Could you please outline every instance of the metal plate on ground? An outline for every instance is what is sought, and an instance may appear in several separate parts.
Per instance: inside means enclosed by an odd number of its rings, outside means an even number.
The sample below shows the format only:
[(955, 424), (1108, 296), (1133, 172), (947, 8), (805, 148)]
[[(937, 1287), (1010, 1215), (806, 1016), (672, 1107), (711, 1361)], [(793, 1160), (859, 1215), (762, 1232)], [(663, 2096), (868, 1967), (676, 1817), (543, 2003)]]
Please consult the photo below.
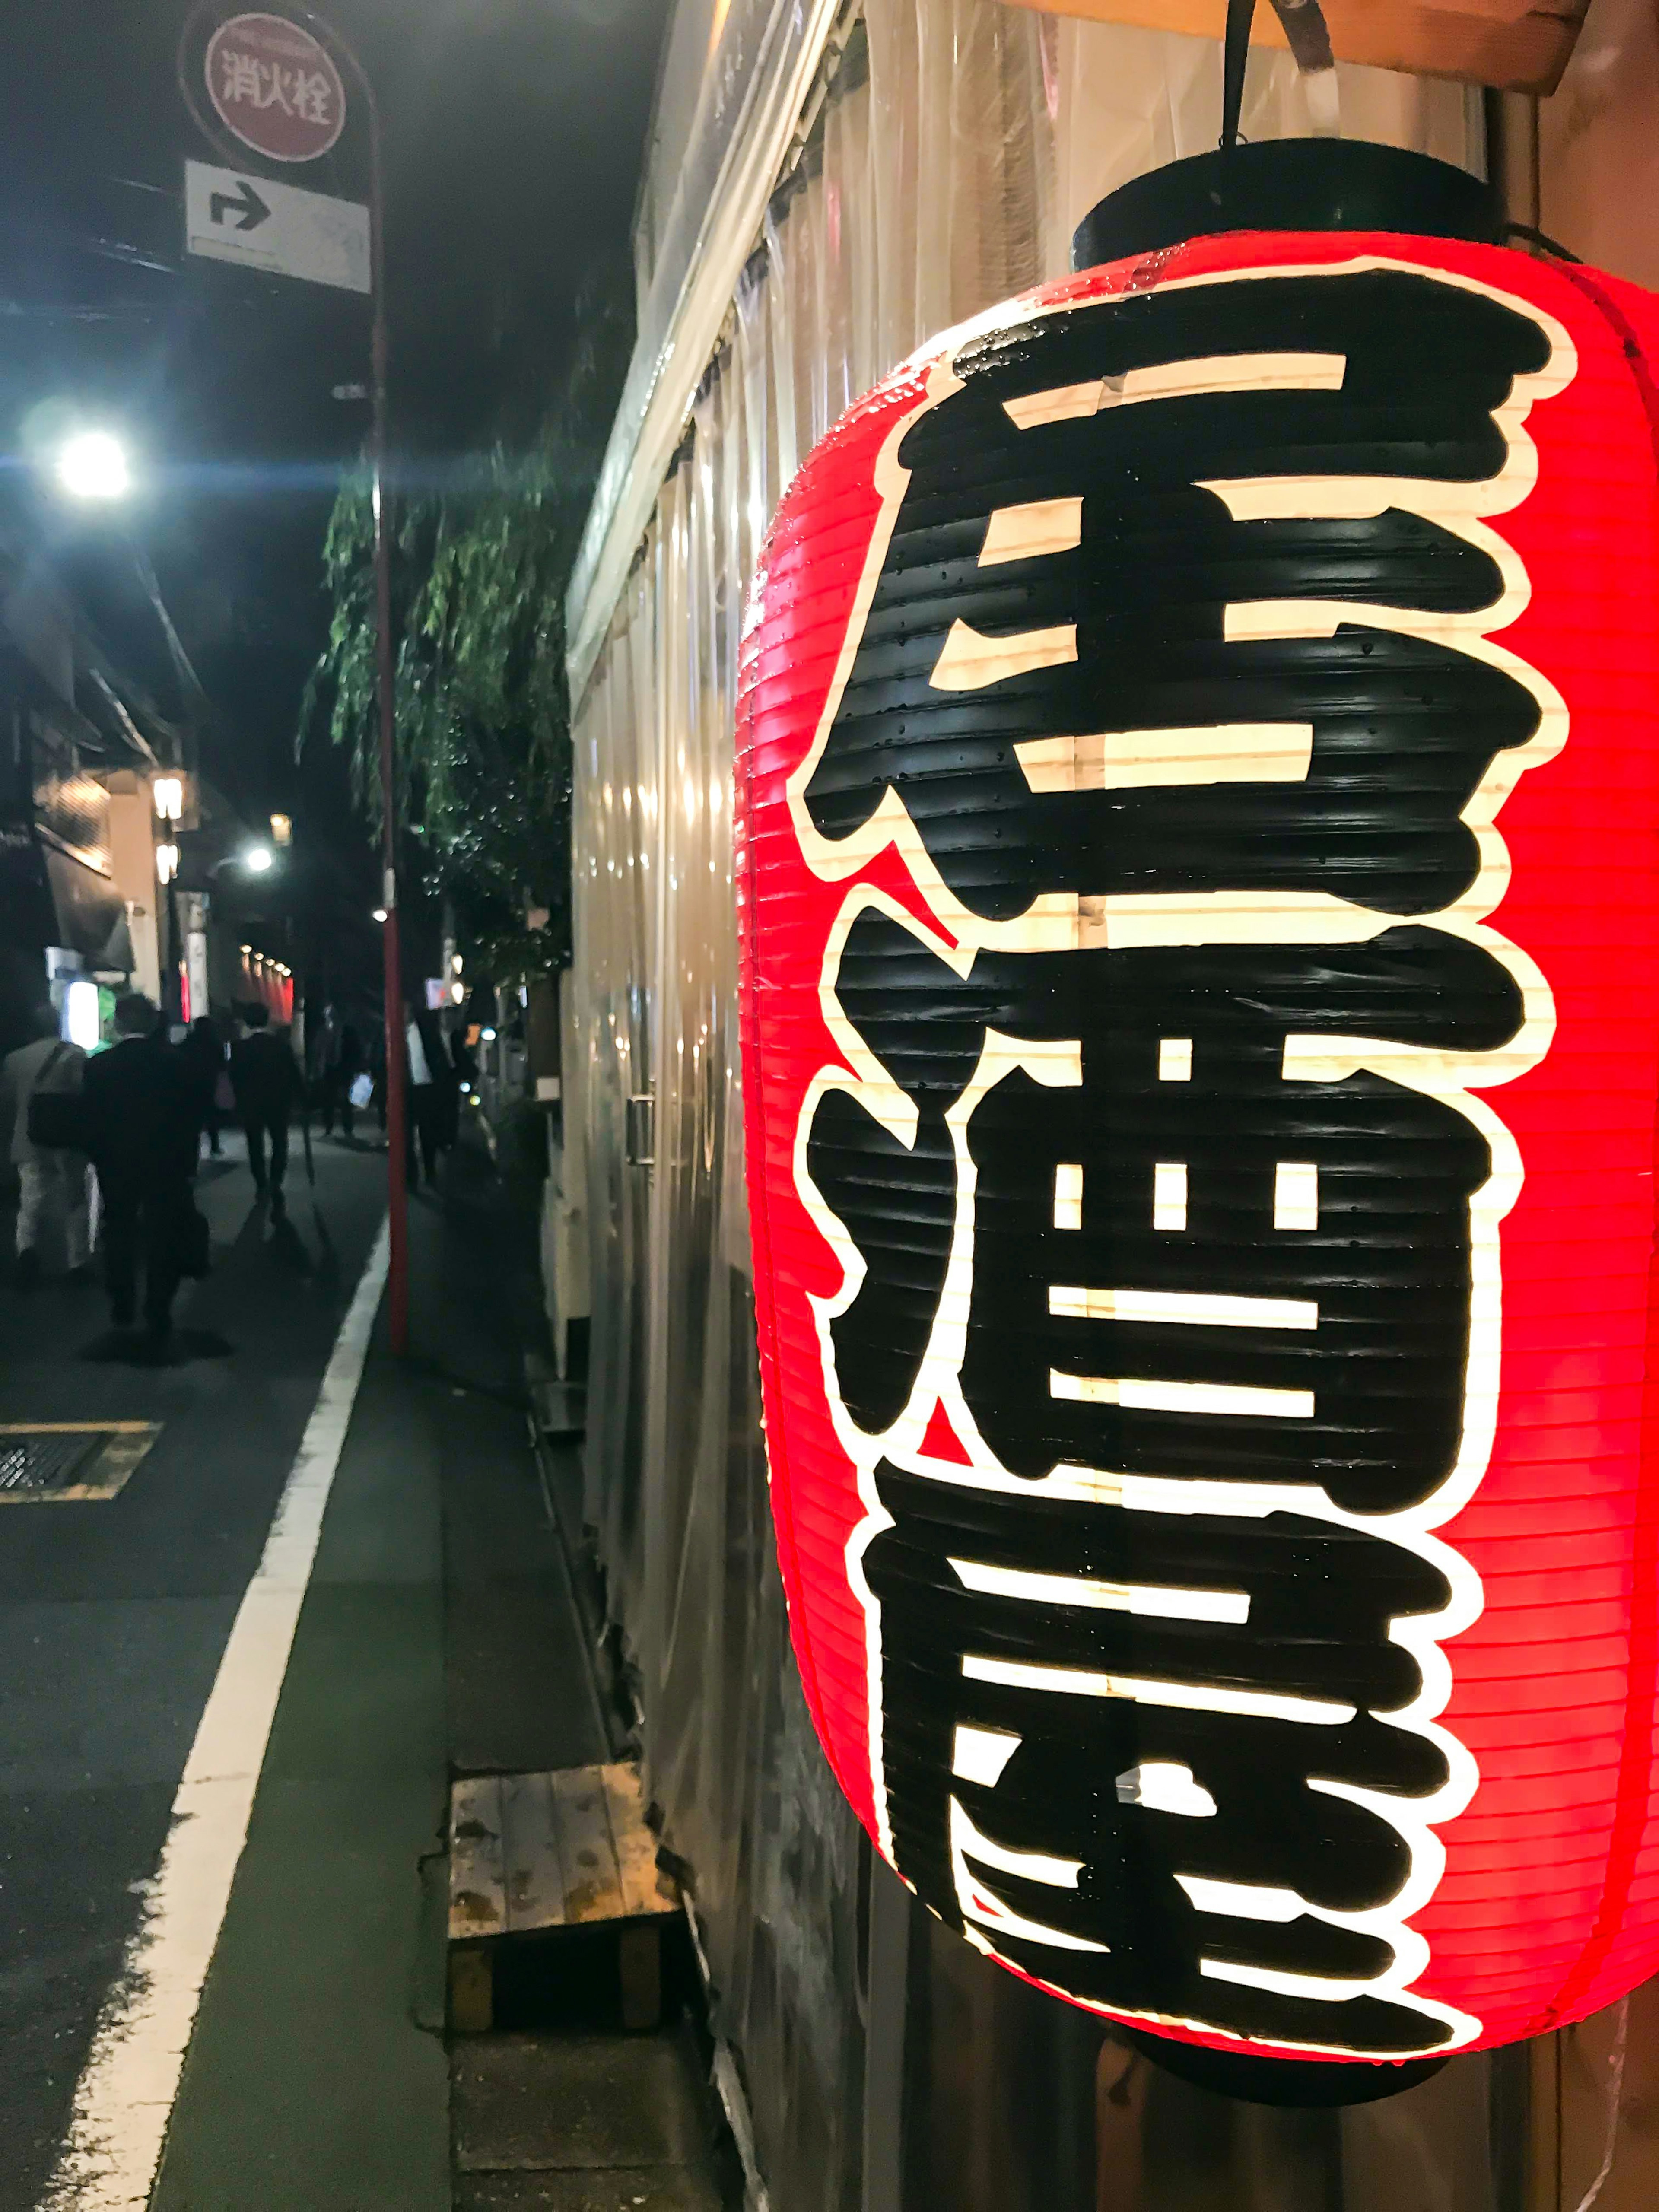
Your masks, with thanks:
[(83, 1502), (109, 1499), (118, 1493), (161, 1434), (159, 1423), (105, 1421), (91, 1423), (0, 1424), (0, 1504)]

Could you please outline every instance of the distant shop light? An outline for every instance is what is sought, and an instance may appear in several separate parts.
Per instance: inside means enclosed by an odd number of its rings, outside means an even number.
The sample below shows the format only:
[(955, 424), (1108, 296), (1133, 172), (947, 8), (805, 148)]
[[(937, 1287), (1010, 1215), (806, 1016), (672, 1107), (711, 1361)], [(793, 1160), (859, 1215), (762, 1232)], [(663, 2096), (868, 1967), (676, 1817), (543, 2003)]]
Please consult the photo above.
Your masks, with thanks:
[(64, 1030), (68, 1041), (88, 1052), (100, 1042), (101, 1024), (99, 987), (92, 981), (82, 979), (70, 982), (64, 992)]
[(292, 843), (293, 828), (291, 817), (285, 813), (273, 812), (270, 817), (270, 825), (272, 842), (277, 848), (287, 848)]
[(163, 822), (176, 824), (181, 820), (184, 809), (184, 781), (182, 776), (168, 775), (155, 777), (152, 782), (153, 802), (157, 817)]
[(388, 911), (384, 906), (375, 908), (373, 911), (372, 919), (377, 923), (384, 924), (388, 917)]
[(487, 1043), (495, 1042), (497, 1034), (496, 1030), (492, 1026), (487, 1025), (482, 1028), (480, 1034), (482, 1041)]
[(155, 866), (158, 881), (164, 885), (171, 884), (176, 877), (179, 862), (179, 849), (178, 844), (170, 842), (159, 844), (155, 848)]

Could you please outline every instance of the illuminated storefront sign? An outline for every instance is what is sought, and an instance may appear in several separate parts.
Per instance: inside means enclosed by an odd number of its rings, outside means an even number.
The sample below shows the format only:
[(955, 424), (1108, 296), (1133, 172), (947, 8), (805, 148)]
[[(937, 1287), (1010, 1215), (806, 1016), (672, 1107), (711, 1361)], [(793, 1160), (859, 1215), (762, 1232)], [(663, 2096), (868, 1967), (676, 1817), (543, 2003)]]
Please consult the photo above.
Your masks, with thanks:
[(1648, 295), (1478, 243), (1322, 233), (1212, 238), (1074, 277), (942, 339), (879, 386), (816, 449), (779, 511), (746, 629), (738, 770), (749, 1176), (773, 1497), (801, 1670), (825, 1749), (878, 1844), (925, 1902), (988, 1955), (1074, 2002), (1187, 2039), (1285, 2055), (1395, 2059), (1512, 2040), (1595, 2009), (1659, 1966), (1659, 1833), (1650, 1821), (1659, 1546), (1644, 1426), (1655, 1144), (1659, 526)]

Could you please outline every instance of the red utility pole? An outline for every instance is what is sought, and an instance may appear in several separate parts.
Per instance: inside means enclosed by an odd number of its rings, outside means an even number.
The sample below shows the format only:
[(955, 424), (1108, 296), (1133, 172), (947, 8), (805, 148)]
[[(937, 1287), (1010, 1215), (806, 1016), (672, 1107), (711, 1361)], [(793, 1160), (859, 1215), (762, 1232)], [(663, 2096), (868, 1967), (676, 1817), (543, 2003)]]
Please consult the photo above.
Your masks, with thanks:
[(380, 791), (382, 813), (383, 942), (388, 1155), (388, 1321), (392, 1352), (401, 1358), (408, 1350), (409, 1305), (407, 1222), (406, 1046), (398, 892), (394, 657), (391, 580), (391, 544), (386, 507), (388, 336), (385, 306), (381, 156), (379, 112), (368, 79), (355, 55), (340, 42), (365, 97), (370, 151), (371, 279), (373, 292), (371, 463), (377, 617), (377, 683), (380, 729)]

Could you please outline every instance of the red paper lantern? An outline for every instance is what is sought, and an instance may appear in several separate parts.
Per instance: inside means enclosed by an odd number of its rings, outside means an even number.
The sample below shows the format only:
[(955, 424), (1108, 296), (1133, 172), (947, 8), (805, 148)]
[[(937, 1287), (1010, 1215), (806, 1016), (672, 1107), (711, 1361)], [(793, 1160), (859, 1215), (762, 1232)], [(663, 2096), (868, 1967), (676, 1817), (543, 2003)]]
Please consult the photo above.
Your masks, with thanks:
[(745, 1107), (760, 1344), (775, 1514), (802, 1678), (823, 1746), (860, 1819), (919, 1896), (988, 1955), (1054, 1994), (1170, 2039), (1273, 2057), (1399, 2062), (1511, 2042), (1594, 2011), (1659, 1969), (1654, 1180), (1659, 1080), (1659, 410), (1650, 362), (1659, 301), (1625, 283), (1465, 237), (1237, 228), (1095, 268), (994, 310), (924, 349), (849, 412), (813, 452), (781, 506), (760, 569), (745, 639), (738, 742)]

